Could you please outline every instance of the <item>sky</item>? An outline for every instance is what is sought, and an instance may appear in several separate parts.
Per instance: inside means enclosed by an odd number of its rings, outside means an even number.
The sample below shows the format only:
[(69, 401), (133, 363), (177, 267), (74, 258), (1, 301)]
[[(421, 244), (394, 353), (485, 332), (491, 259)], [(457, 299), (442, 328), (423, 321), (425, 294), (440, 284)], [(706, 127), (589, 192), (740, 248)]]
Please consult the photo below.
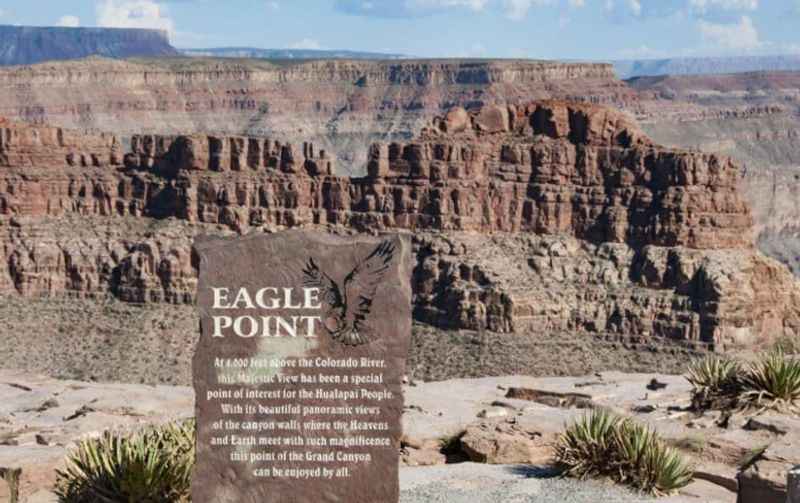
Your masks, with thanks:
[(339, 49), (396, 53), (419, 57), (521, 58), (591, 60), (774, 54), (800, 54), (800, 0), (0, 0), (0, 24), (160, 28), (169, 31), (172, 44), (181, 48), (232, 47)]

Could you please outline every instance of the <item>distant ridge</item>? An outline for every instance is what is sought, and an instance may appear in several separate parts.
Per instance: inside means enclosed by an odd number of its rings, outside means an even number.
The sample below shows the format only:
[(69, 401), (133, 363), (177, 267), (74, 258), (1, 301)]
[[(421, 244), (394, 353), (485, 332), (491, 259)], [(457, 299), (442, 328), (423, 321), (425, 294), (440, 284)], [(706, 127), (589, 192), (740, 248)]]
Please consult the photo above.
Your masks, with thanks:
[(739, 73), (761, 71), (793, 71), (800, 70), (800, 55), (775, 55), (771, 56), (750, 56), (652, 59), (632, 60), (620, 60), (612, 62), (618, 76), (622, 79), (644, 76), (677, 75), (693, 75)]
[(48, 61), (77, 59), (95, 55), (113, 58), (173, 56), (180, 55), (170, 44), (168, 35), (166, 31), (146, 29), (96, 28), (40, 27), (0, 25), (0, 65), (26, 65)]
[(399, 59), (408, 57), (400, 54), (343, 50), (299, 49), (266, 49), (247, 47), (223, 47), (219, 48), (193, 49), (182, 49), (181, 51), (184, 55), (196, 57), (219, 57), (242, 58), (273, 59)]

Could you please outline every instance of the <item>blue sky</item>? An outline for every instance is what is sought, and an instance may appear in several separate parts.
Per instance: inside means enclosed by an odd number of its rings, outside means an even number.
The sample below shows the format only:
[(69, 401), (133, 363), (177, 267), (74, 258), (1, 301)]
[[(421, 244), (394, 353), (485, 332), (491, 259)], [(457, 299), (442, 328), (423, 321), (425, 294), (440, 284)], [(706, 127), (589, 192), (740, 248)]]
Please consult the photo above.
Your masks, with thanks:
[(719, 55), (800, 53), (800, 0), (126, 0), (0, 0), (0, 24), (141, 27), (169, 29), (174, 46), (185, 47), (249, 46), (267, 48), (318, 48), (392, 52), (423, 57), (519, 57), (553, 59), (611, 59)]

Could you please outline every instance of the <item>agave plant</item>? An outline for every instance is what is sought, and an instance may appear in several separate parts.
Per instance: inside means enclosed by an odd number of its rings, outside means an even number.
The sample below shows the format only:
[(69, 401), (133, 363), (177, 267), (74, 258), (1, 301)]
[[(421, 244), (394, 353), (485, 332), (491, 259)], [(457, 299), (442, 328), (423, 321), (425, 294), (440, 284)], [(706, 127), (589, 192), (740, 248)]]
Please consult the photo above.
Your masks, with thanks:
[(188, 501), (191, 476), (194, 460), (194, 422), (184, 422), (148, 429), (128, 436), (106, 432), (100, 438), (83, 441), (68, 456), (65, 469), (57, 472), (56, 493), (62, 503), (88, 503), (93, 502), (116, 503), (170, 503)]
[(709, 356), (696, 360), (689, 366), (686, 378), (692, 386), (692, 405), (695, 410), (703, 410), (713, 408), (725, 409), (733, 406), (739, 393), (740, 384), (739, 379), (740, 367), (739, 363), (733, 360), (716, 356)]
[(651, 428), (629, 419), (624, 419), (604, 411), (593, 411), (569, 426), (559, 439), (556, 448), (556, 459), (565, 475), (583, 478), (598, 476), (608, 477), (617, 482), (629, 485), (649, 494), (660, 495), (671, 493), (690, 483), (694, 474), (679, 452), (667, 446)]
[(762, 410), (769, 409), (782, 409), (800, 413), (800, 360), (788, 358), (782, 350), (776, 350), (749, 364), (742, 378), (742, 387), (741, 400), (745, 403)]
[(652, 428), (629, 419), (621, 422), (617, 432), (617, 444), (619, 449), (620, 467), (620, 475), (618, 481), (632, 486), (646, 493), (657, 495), (663, 495), (671, 493), (689, 484), (693, 477), (693, 472), (678, 451), (666, 445)]
[(603, 410), (595, 410), (584, 416), (568, 427), (559, 439), (556, 445), (556, 459), (563, 472), (567, 475), (583, 479), (595, 476), (608, 475), (617, 461), (613, 458), (616, 454), (615, 445), (615, 435), (622, 418)]

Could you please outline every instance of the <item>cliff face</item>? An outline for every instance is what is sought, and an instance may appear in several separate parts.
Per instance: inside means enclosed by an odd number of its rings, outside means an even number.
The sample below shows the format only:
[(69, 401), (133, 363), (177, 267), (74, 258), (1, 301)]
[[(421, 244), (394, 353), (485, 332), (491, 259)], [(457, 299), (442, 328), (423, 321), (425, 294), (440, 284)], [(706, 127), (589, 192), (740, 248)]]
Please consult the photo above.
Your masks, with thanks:
[(631, 108), (642, 121), (644, 129), (654, 138), (664, 144), (696, 148), (733, 156), (744, 166), (743, 193), (752, 207), (758, 244), (761, 249), (791, 266), (796, 274), (800, 274), (800, 241), (797, 236), (800, 207), (797, 195), (800, 190), (797, 174), (800, 166), (800, 72), (760, 72), (731, 75), (722, 75), (640, 78), (629, 81), (640, 93), (641, 101)]
[(485, 105), (520, 105), (534, 100), (551, 99), (616, 106), (639, 120), (645, 132), (659, 144), (715, 152), (738, 159), (743, 168), (743, 192), (751, 207), (759, 246), (800, 272), (800, 248), (796, 223), (800, 215), (795, 195), (800, 189), (794, 176), (800, 163), (800, 73), (788, 72), (641, 78), (624, 83), (616, 78), (610, 65), (523, 61), (409, 60), (387, 61), (312, 61), (276, 64), (263, 61), (241, 61), (190, 58), (139, 62), (103, 60), (64, 62), (0, 70), (0, 113), (15, 119), (118, 133), (121, 145), (129, 145), (132, 134), (257, 136), (261, 138), (302, 138), (324, 151), (338, 174), (365, 175), (370, 144), (409, 141), (436, 116), (458, 106), (473, 110)]
[(4, 159), (0, 212), (6, 215), (0, 239), (7, 267), (0, 275), (0, 289), (25, 296), (114, 296), (127, 302), (192, 303), (197, 276), (190, 245), (193, 234), (203, 232), (249, 232), (299, 226), (368, 232), (396, 229), (413, 231), (418, 262), (414, 274), (416, 320), (444, 329), (547, 333), (565, 331), (627, 341), (678, 341), (693, 347), (758, 344), (785, 332), (794, 333), (800, 322), (800, 289), (786, 269), (759, 254), (752, 245), (750, 211), (737, 192), (738, 169), (729, 159), (710, 154), (661, 148), (648, 139), (626, 116), (603, 107), (547, 101), (515, 106), (486, 106), (470, 113), (459, 107), (434, 121), (415, 141), (372, 145), (367, 176), (355, 178), (336, 177), (330, 156), (309, 143), (297, 145), (264, 138), (136, 135), (123, 157), (113, 136), (89, 135), (75, 143), (64, 130), (8, 125), (0, 149), (0, 159)]
[(635, 99), (635, 93), (614, 77), (611, 65), (522, 61), (409, 60), (387, 61), (358, 61), (338, 60), (279, 63), (190, 58), (139, 63), (102, 60), (58, 63), (0, 70), (0, 112), (9, 118), (68, 127), (85, 127), (117, 133), (124, 137), (141, 132), (144, 123), (149, 134), (191, 134), (247, 135), (295, 138), (299, 136), (318, 145), (340, 161), (338, 167), (342, 174), (364, 174), (367, 148), (374, 141), (409, 139), (435, 116), (454, 106), (475, 107), (489, 103), (509, 103), (539, 99), (565, 99), (611, 104)]
[[(391, 228), (520, 232), (572, 235), (588, 241), (715, 248), (749, 245), (750, 214), (735, 190), (739, 172), (729, 159), (699, 153), (659, 149), (621, 114), (590, 106), (544, 102), (516, 107), (487, 106), (472, 115), (455, 108), (432, 128), (424, 129), (419, 139), (410, 143), (375, 144), (369, 151), (368, 176), (359, 178), (334, 177), (324, 150), (315, 156), (313, 146), (306, 143), (301, 150), (267, 140), (249, 138), (181, 137), (174, 141), (161, 137), (133, 137), (133, 154), (126, 156), (127, 166), (166, 174), (197, 173), (177, 180), (175, 188), (181, 215), (191, 220), (230, 224), (239, 229), (264, 223), (284, 224), (287, 219), (297, 223), (342, 224), (362, 228)], [(289, 189), (287, 176), (301, 175)]]
[(32, 27), (27, 26), (0, 26), (0, 65), (28, 65), (48, 61), (78, 59), (90, 56), (100, 56), (114, 58), (174, 56), (180, 54), (170, 45), (167, 33), (160, 30), (138, 29), (102, 28)]

